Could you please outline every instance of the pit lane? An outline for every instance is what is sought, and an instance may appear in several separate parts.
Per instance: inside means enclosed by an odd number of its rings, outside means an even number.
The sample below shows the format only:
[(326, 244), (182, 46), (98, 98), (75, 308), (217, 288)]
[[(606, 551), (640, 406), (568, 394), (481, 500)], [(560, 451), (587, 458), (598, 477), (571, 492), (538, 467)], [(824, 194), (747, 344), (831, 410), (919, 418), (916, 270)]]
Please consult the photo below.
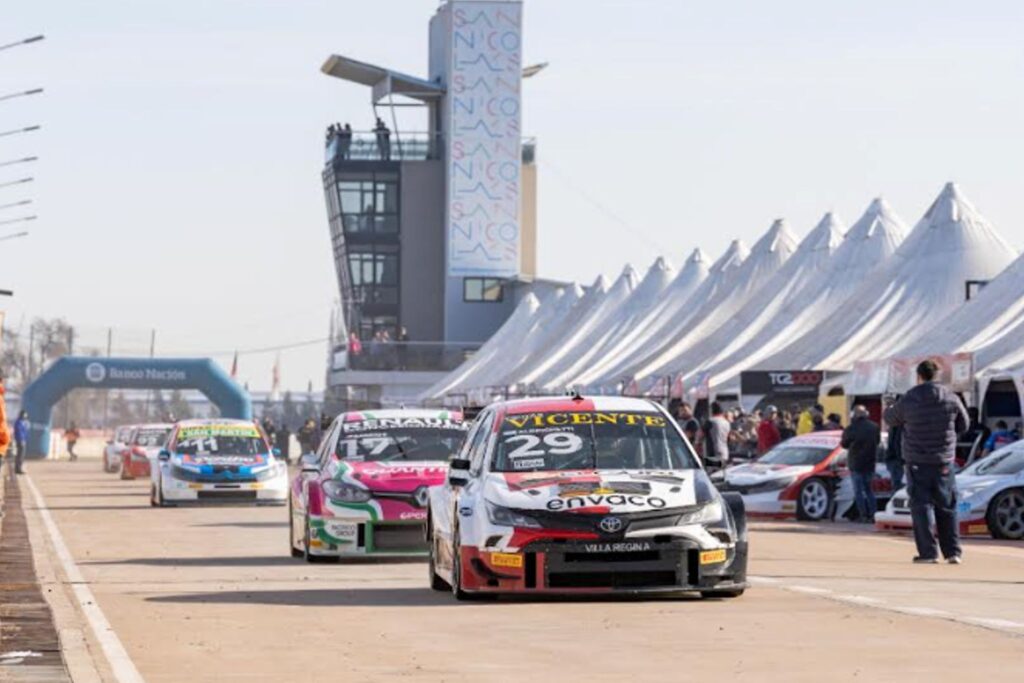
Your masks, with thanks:
[[(739, 600), (686, 599), (457, 602), (427, 588), (425, 564), (419, 561), (353, 562), (337, 565), (309, 565), (288, 556), (286, 509), (234, 507), (154, 509), (147, 502), (147, 482), (126, 482), (101, 472), (98, 461), (30, 463), (29, 473), (83, 580), (135, 668), (145, 681), (302, 681), (309, 680), (512, 681), (528, 676), (537, 680), (658, 681), (729, 676), (761, 681), (849, 680), (853, 678), (967, 680), (1024, 672), (1024, 544), (968, 541), (964, 566), (914, 566), (908, 562), (914, 551), (907, 537), (880, 535), (855, 526), (754, 523), (751, 535), (751, 571), (756, 584)], [(76, 599), (31, 495), (22, 496), (45, 595), (55, 604), (60, 633), (83, 633), (93, 668), (81, 665), (81, 652), (68, 663), (84, 672), (76, 680), (119, 680)]]

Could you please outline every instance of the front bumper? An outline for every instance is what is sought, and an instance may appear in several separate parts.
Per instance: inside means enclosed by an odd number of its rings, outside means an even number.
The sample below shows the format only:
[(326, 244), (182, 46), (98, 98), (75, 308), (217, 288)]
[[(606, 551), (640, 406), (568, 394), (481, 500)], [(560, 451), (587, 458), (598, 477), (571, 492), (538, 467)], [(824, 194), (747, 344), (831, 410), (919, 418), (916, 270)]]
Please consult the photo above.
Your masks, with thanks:
[(593, 593), (675, 593), (693, 591), (739, 590), (746, 588), (747, 542), (741, 541), (732, 546), (705, 550), (691, 540), (649, 541), (642, 539), (626, 539), (618, 542), (592, 541), (536, 542), (515, 553), (485, 551), (472, 547), (461, 547), (460, 563), (463, 591), (486, 593), (557, 594)]
[[(877, 513), (875, 517), (875, 528), (884, 531), (898, 531), (909, 530), (913, 528), (913, 524), (909, 506), (902, 505), (898, 506), (890, 504), (885, 511)], [(958, 524), (960, 536), (981, 535), (990, 535), (990, 530), (988, 526), (984, 511), (974, 511), (969, 509), (958, 510)], [(934, 526), (934, 519), (931, 517), (931, 526)]]
[(781, 500), (782, 489), (775, 491), (750, 494), (741, 494), (744, 502), (745, 511), (748, 517), (775, 519), (795, 519), (797, 511), (797, 500)]
[(229, 504), (252, 503), (283, 504), (287, 502), (288, 494), (287, 473), (260, 481), (250, 482), (239, 482), (221, 481), (213, 482), (180, 480), (165, 472), (161, 477), (162, 494), (165, 500), (177, 504)]
[(310, 521), (310, 553), (319, 556), (425, 556), (429, 548), (425, 540), (425, 522), (421, 520), (415, 521), (368, 521), (364, 519), (322, 518), (312, 517)]

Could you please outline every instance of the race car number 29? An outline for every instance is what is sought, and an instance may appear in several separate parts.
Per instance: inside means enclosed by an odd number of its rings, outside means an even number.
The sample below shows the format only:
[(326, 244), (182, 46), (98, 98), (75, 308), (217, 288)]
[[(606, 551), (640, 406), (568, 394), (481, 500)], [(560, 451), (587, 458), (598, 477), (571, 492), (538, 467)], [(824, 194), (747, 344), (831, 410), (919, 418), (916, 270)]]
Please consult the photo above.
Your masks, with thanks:
[(540, 437), (530, 434), (513, 435), (505, 439), (506, 444), (511, 445), (520, 444), (508, 453), (508, 458), (512, 459), (550, 455), (566, 455), (578, 452), (584, 446), (581, 438), (575, 434), (567, 432), (553, 432)]

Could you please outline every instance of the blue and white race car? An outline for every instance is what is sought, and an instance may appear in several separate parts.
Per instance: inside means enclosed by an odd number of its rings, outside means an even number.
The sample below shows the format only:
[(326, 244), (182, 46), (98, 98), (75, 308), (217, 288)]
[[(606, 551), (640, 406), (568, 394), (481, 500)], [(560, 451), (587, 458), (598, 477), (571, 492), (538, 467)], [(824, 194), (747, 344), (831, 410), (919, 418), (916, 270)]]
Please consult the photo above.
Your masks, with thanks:
[(215, 419), (211, 420), (190, 420), (177, 423), (158, 457), (158, 466), (152, 469), (151, 504), (157, 506), (197, 503), (262, 503), (285, 504), (288, 496), (288, 476), (286, 463), (279, 458), (255, 423), (242, 420)]

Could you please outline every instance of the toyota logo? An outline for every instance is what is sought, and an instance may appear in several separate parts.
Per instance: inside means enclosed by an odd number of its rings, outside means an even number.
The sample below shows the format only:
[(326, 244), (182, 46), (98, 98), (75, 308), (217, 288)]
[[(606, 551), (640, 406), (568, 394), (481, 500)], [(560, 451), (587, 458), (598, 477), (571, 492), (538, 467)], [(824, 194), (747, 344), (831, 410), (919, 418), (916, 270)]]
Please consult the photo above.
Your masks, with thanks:
[(413, 493), (413, 498), (417, 506), (424, 509), (428, 504), (429, 500), (428, 490), (426, 486), (419, 486)]
[(600, 530), (606, 533), (611, 534), (619, 532), (623, 527), (623, 521), (618, 517), (610, 516), (602, 519), (599, 523)]

